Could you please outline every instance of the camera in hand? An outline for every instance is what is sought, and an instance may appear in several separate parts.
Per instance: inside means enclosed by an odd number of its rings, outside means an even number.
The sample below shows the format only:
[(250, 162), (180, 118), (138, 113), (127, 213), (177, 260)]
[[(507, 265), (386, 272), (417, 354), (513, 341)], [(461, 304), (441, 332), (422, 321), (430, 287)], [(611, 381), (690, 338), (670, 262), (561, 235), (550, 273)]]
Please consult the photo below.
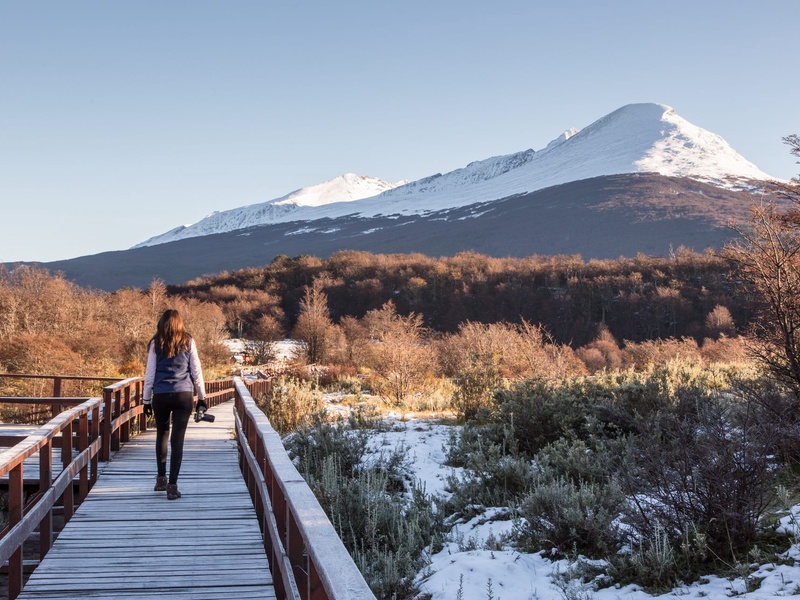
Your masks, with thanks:
[(194, 419), (196, 423), (202, 421), (213, 423), (215, 420), (215, 416), (210, 414), (206, 414), (205, 409), (199, 408), (195, 413)]

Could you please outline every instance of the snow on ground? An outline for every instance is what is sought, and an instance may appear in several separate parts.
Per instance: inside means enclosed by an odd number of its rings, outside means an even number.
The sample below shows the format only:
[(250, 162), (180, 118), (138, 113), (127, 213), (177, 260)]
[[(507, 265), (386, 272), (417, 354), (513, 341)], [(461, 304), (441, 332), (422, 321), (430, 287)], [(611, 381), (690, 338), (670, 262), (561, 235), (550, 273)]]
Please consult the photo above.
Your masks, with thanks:
[[(553, 575), (567, 571), (571, 565), (565, 560), (554, 561), (537, 554), (520, 553), (502, 542), (503, 536), (511, 533), (514, 524), (506, 518), (505, 509), (490, 508), (482, 515), (454, 526), (449, 541), (440, 552), (430, 557), (430, 566), (417, 578), (421, 591), (430, 594), (432, 600), (482, 600), (490, 598), (497, 600), (647, 600), (656, 597), (633, 585), (598, 589), (577, 582), (555, 585)], [(370, 439), (368, 450), (373, 457), (383, 452), (398, 450), (406, 453), (411, 474), (430, 494), (447, 495), (445, 488), (447, 476), (462, 471), (444, 465), (445, 453), (453, 427), (429, 421), (412, 419), (391, 421), (389, 431), (376, 431)], [(800, 595), (800, 544), (795, 544), (786, 555), (793, 565), (764, 564), (749, 576), (752, 581), (762, 580), (757, 590), (749, 592), (744, 578), (706, 577), (700, 582), (678, 588), (660, 598), (702, 598), (718, 600), (739, 596), (757, 600)], [(784, 531), (797, 532), (800, 509), (797, 505), (792, 514), (780, 521)]]
[(293, 360), (304, 350), (305, 346), (302, 341), (290, 339), (284, 339), (284, 340), (273, 342), (272, 347), (275, 353), (275, 361), (279, 363), (287, 363)]
[[(287, 364), (294, 360), (299, 353), (305, 348), (302, 341), (290, 339), (285, 339), (272, 342), (272, 348), (275, 353), (275, 362), (279, 364)], [(240, 361), (242, 360), (245, 353), (252, 348), (253, 341), (240, 338), (231, 338), (223, 341), (223, 343), (233, 357)]]
[(449, 444), (449, 435), (452, 430), (451, 426), (435, 424), (424, 421), (392, 422), (392, 430), (379, 432), (371, 437), (367, 450), (371, 455), (376, 456), (386, 452), (399, 451), (407, 455), (414, 479), (423, 487), (428, 495), (444, 495), (447, 476), (451, 474), (459, 475), (462, 470), (444, 465), (445, 457), (445, 449)]
[(553, 576), (570, 568), (566, 560), (552, 561), (537, 554), (525, 554), (512, 550), (493, 551), (487, 550), (458, 551), (458, 544), (449, 543), (443, 551), (433, 556), (429, 571), (433, 574), (423, 579), (420, 588), (431, 595), (432, 600), (454, 600), (461, 586), (464, 600), (480, 600), (488, 598), (488, 588), (490, 584), (494, 600), (542, 600), (574, 598), (584, 600), (648, 600), (654, 598), (688, 598), (727, 599), (736, 596), (759, 600), (797, 595), (800, 590), (800, 567), (785, 565), (765, 565), (750, 576), (762, 580), (757, 591), (749, 592), (743, 578), (729, 579), (709, 575), (703, 582), (681, 587), (661, 596), (650, 595), (634, 585), (610, 587), (596, 590), (575, 580), (567, 584), (555, 585)]

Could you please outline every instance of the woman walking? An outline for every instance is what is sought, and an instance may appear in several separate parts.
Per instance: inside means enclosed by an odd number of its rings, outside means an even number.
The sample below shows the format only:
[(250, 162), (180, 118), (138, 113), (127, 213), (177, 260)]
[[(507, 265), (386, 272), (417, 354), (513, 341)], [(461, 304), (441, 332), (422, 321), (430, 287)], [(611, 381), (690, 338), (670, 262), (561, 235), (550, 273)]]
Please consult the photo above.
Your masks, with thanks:
[[(196, 390), (198, 398), (197, 409), (206, 410), (204, 381), (200, 361), (194, 340), (186, 331), (179, 313), (173, 309), (168, 309), (162, 315), (157, 325), (157, 330), (149, 345), (143, 392), (145, 415), (154, 414), (157, 428), (156, 443), (157, 476), (154, 491), (166, 491), (168, 501), (182, 497), (177, 485), (182, 459), (185, 433), (193, 407), (193, 396)], [(166, 463), (169, 443), (171, 449), (169, 475), (167, 479)], [(170, 417), (172, 422), (172, 432), (170, 437)]]

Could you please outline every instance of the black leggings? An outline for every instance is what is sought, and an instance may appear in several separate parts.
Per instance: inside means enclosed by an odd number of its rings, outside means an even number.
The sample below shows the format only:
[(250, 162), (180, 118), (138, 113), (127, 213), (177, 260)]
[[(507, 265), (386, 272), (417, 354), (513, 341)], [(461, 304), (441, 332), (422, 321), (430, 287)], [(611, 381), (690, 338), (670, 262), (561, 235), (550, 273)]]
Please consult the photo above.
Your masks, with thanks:
[(157, 428), (156, 445), (157, 475), (166, 476), (166, 461), (168, 450), (168, 436), (170, 429), (170, 414), (172, 418), (172, 433), (169, 437), (171, 448), (169, 480), (169, 484), (176, 484), (181, 466), (185, 433), (193, 407), (193, 392), (178, 392), (174, 393), (161, 393), (154, 394), (152, 404)]

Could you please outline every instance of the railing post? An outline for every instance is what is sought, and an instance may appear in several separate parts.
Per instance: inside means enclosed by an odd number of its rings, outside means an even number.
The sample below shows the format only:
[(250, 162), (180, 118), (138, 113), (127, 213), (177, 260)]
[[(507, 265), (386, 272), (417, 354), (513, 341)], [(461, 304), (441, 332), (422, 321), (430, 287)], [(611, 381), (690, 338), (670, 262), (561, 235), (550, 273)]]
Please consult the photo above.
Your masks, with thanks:
[[(256, 435), (256, 442), (254, 452), (254, 454), (257, 464), (262, 465), (264, 461), (265, 451), (262, 436)], [(254, 497), (254, 505), (256, 510), (257, 518), (261, 521), (263, 520), (264, 516), (263, 504), (261, 500), (256, 500)], [(255, 490), (258, 491), (258, 486), (255, 486)], [(264, 472), (262, 466), (262, 474)], [(255, 495), (260, 496), (260, 493)]]
[[(53, 384), (53, 398), (60, 398), (62, 395), (62, 381), (61, 377), (55, 376)], [(54, 403), (51, 407), (51, 416), (54, 418), (58, 416), (62, 410), (62, 406)]]
[[(91, 413), (90, 432), (90, 436), (89, 443), (91, 444), (100, 437), (100, 405), (96, 404), (93, 408)], [(96, 483), (98, 475), (98, 456), (96, 453), (91, 460), (90, 482), (92, 486)], [(101, 447), (101, 454), (102, 452), (102, 446)]]
[(275, 486), (276, 490), (270, 490), (272, 494), (272, 498), (273, 510), (276, 521), (276, 528), (284, 543), (284, 547), (285, 549), (288, 537), (287, 516), (288, 510), (286, 500), (279, 486)]
[[(24, 503), (23, 490), (23, 463), (9, 471), (8, 521), (8, 525), (11, 529), (22, 520)], [(22, 544), (9, 558), (9, 571), (8, 575), (9, 599), (15, 600), (22, 590), (23, 582), (23, 553)]]
[[(136, 381), (136, 405), (143, 405), (143, 381)], [(139, 416), (139, 427), (141, 433), (147, 431), (147, 416), (143, 411)]]
[(305, 569), (303, 548), (304, 548), (302, 537), (287, 502), (286, 502), (285, 517), (287, 525), (285, 543), (286, 554), (289, 558), (295, 578), (297, 582), (300, 593), (303, 600), (309, 600), (308, 579), (308, 575)]
[(328, 596), (324, 589), (315, 565), (312, 561), (309, 561), (308, 586), (308, 594), (310, 600), (328, 600)]
[[(52, 482), (52, 440), (48, 440), (44, 447), (39, 450), (39, 493), (42, 494), (46, 493)], [(53, 542), (52, 511), (52, 507), (44, 516), (39, 526), (39, 552), (40, 560), (43, 560), (45, 556), (52, 546)]]
[[(77, 449), (80, 453), (87, 448), (89, 443), (89, 416), (87, 412), (79, 417), (77, 444)], [(90, 466), (88, 463), (80, 470), (79, 477), (79, 487), (78, 504), (81, 504), (88, 495), (89, 491), (89, 476)]]
[[(72, 431), (72, 422), (65, 425), (61, 432), (62, 440), (61, 452), (63, 469), (68, 469), (72, 459), (72, 450), (73, 446)], [(74, 515), (74, 487), (71, 481), (63, 493), (64, 520), (67, 521)]]
[(111, 444), (111, 429), (113, 412), (112, 403), (112, 393), (110, 389), (104, 389), (103, 393), (104, 403), (103, 426), (101, 458), (102, 461), (107, 462), (110, 460)]
[[(121, 392), (118, 388), (114, 393), (113, 408), (114, 415), (118, 418), (121, 414)], [(111, 450), (117, 452), (120, 448), (120, 429), (118, 428), (111, 433)]]
[[(121, 415), (130, 410), (131, 392), (131, 388), (129, 384), (124, 388), (124, 392), (120, 413)], [(121, 443), (127, 443), (130, 439), (130, 421), (127, 421), (121, 425), (120, 440)]]
[[(247, 420), (246, 436), (249, 448), (253, 452), (255, 451), (254, 444), (256, 436), (256, 426), (252, 419)], [(254, 475), (248, 470), (248, 475), (245, 479), (251, 497), (254, 497), (255, 485), (256, 483)]]

